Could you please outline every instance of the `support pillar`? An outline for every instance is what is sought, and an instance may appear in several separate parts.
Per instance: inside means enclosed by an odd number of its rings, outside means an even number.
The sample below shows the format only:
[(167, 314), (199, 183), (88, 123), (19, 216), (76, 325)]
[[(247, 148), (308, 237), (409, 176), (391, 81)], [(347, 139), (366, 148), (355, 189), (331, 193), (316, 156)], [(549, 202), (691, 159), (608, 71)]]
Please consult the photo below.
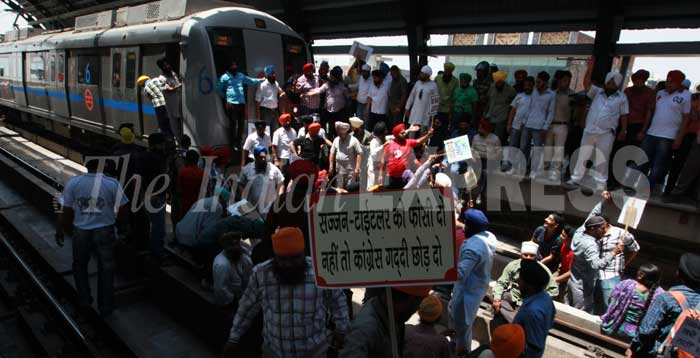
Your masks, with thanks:
[(599, 0), (598, 5), (598, 14), (596, 26), (596, 33), (593, 54), (595, 58), (595, 64), (592, 75), (593, 82), (599, 83), (603, 84), (606, 73), (610, 71), (612, 67), (616, 43), (619, 40), (622, 18), (616, 15), (618, 7), (618, 0)]
[(423, 4), (423, 0), (402, 0), (401, 5), (403, 18), (406, 24), (406, 31), (408, 43), (408, 51), (411, 77), (417, 73), (423, 65), (427, 64), (427, 38), (424, 23), (424, 11), (422, 11)]

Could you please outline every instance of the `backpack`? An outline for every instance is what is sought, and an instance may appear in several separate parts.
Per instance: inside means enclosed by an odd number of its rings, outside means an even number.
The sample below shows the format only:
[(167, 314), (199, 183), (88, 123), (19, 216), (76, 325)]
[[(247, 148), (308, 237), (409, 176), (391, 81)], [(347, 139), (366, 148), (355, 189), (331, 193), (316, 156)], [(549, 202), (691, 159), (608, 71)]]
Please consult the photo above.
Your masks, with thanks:
[(693, 320), (697, 321), (697, 325), (700, 325), (700, 302), (695, 308), (691, 308), (683, 294), (677, 291), (667, 291), (676, 301), (680, 306), (682, 310), (675, 322), (663, 344), (659, 348), (659, 354), (663, 353), (663, 358), (696, 358), (693, 354), (679, 348), (674, 345), (674, 339), (686, 320)]

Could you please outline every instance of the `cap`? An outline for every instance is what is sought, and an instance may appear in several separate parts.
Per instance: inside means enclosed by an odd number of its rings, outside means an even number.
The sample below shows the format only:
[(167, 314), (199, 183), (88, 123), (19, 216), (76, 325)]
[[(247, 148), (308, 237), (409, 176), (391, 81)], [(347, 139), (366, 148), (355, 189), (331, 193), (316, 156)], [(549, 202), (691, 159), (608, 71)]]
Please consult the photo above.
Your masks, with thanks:
[(146, 81), (150, 79), (150, 77), (145, 75), (139, 76), (136, 82), (137, 86), (143, 86)]
[(679, 271), (683, 273), (686, 278), (696, 284), (700, 284), (700, 255), (692, 253), (687, 253), (681, 256), (679, 266)]
[(424, 73), (430, 75), (432, 75), (432, 70), (430, 66), (426, 65), (424, 65), (421, 69), (421, 71), (419, 72)]
[(585, 228), (587, 229), (600, 226), (606, 224), (606, 220), (602, 217), (603, 216), (595, 215), (591, 217), (585, 222)]
[(536, 243), (530, 241), (526, 241), (521, 243), (521, 254), (527, 254), (536, 255), (538, 251), (539, 245)]
[(535, 287), (539, 290), (543, 289), (547, 284), (550, 280), (550, 274), (544, 266), (540, 263), (534, 260), (521, 260), (520, 269), (520, 278), (527, 283)]

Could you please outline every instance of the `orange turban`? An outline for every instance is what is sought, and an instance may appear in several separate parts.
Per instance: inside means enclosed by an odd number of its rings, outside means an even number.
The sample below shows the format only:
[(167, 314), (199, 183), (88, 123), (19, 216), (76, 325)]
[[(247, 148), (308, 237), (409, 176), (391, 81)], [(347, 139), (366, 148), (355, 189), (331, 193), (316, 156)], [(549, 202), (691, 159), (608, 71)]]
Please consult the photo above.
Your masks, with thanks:
[(433, 286), (396, 286), (398, 287), (393, 287), (394, 289), (402, 292), (412, 296), (420, 297), (424, 297), (428, 296)]
[(521, 356), (525, 350), (525, 333), (523, 327), (517, 324), (506, 324), (498, 327), (493, 333), (490, 344), (490, 348), (496, 358), (516, 358)]
[(401, 123), (393, 127), (392, 132), (392, 133), (395, 137), (397, 136), (405, 130), (405, 128), (404, 124)]
[(283, 227), (273, 234), (272, 237), (273, 252), (278, 256), (292, 256), (303, 253), (305, 245), (304, 240), (304, 236), (301, 230), (296, 227)]
[(419, 316), (422, 321), (429, 322), (433, 322), (437, 321), (440, 317), (442, 313), (443, 307), (441, 300), (437, 296), (429, 295), (424, 298), (420, 304), (418, 311)]
[(317, 134), (320, 132), (321, 126), (319, 123), (313, 123), (309, 125), (308, 129), (308, 133), (311, 134)]
[(291, 115), (287, 113), (283, 114), (279, 117), (279, 123), (283, 126), (288, 123), (291, 122)]

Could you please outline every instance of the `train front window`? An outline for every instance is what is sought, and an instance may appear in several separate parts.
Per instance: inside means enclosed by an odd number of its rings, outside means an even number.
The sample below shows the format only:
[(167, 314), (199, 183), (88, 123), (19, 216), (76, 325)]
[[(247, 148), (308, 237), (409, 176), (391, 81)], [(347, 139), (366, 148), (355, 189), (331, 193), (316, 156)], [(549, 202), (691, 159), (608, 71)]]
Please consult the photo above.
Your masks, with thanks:
[(42, 54), (31, 54), (30, 71), (30, 80), (35, 81), (43, 81), (45, 78), (45, 62)]
[(245, 55), (245, 46), (244, 46), (242, 30), (238, 29), (222, 27), (211, 27), (207, 29), (209, 36), (212, 49), (212, 54), (216, 68), (217, 77), (221, 75), (230, 67), (231, 63), (236, 62), (240, 71), (245, 71), (246, 66)]
[(303, 65), (308, 62), (306, 46), (305, 42), (300, 39), (288, 36), (282, 36), (284, 49), (284, 62), (285, 66), (284, 73), (284, 79), (286, 83), (291, 77), (300, 75), (302, 72)]

